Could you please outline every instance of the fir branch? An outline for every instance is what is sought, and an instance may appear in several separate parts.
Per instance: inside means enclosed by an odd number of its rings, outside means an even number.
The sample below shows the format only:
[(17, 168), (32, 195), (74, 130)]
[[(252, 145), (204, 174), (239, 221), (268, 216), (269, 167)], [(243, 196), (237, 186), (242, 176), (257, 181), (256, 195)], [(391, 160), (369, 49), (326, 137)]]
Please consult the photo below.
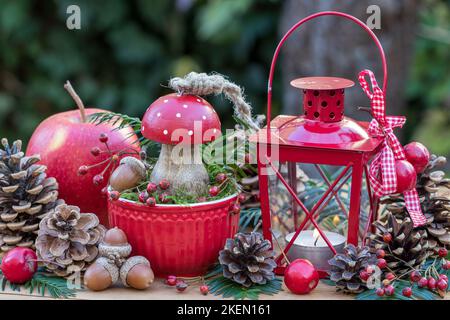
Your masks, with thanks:
[[(128, 126), (132, 128), (134, 132), (138, 137), (138, 139), (132, 143), (139, 143), (143, 147), (150, 148), (154, 148), (158, 146), (157, 143), (147, 139), (143, 137), (141, 132), (142, 124), (140, 119), (136, 117), (131, 117), (127, 115), (119, 113), (109, 112), (98, 112), (100, 113), (95, 113), (89, 116), (89, 122), (90, 122), (96, 125), (109, 123), (115, 128), (112, 130), (120, 130)], [(128, 138), (132, 135), (131, 135), (126, 138)]]
[(262, 285), (254, 284), (251, 287), (247, 288), (223, 276), (223, 270), (221, 265), (217, 264), (205, 277), (209, 290), (212, 294), (217, 296), (222, 295), (223, 298), (233, 298), (237, 300), (242, 300), (246, 299), (257, 300), (261, 294), (274, 295), (282, 291), (282, 280), (278, 278), (273, 279)]
[(7, 284), (12, 291), (22, 292), (21, 291), (22, 288), (28, 291), (31, 296), (34, 292), (44, 297), (47, 293), (53, 298), (64, 298), (62, 299), (72, 298), (76, 296), (76, 290), (68, 288), (66, 279), (54, 276), (46, 275), (40, 272), (37, 272), (32, 279), (21, 285), (11, 283), (0, 273), (1, 291), (6, 291)]

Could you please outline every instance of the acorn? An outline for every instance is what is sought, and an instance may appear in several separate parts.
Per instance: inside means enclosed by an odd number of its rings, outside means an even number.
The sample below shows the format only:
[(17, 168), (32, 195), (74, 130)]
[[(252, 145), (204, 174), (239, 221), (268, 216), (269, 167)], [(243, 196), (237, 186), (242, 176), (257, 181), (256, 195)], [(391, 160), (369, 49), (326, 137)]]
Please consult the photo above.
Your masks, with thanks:
[(92, 265), (88, 267), (84, 275), (84, 285), (89, 289), (93, 291), (101, 291), (106, 289), (110, 287), (114, 283), (118, 280), (119, 276), (119, 270), (117, 266), (104, 257), (99, 257)]
[(119, 192), (135, 187), (140, 182), (146, 178), (146, 168), (144, 163), (140, 160), (136, 158), (128, 156), (121, 159), (119, 166), (115, 169), (111, 175), (109, 183), (112, 189)]
[(127, 237), (123, 230), (116, 227), (108, 230), (105, 235), (103, 240), (98, 247), (100, 255), (108, 257), (108, 256), (117, 254), (119, 256), (124, 258), (129, 256), (132, 250), (131, 246), (128, 242)]
[(125, 286), (140, 290), (146, 289), (153, 283), (154, 279), (154, 274), (150, 266), (149, 261), (145, 257), (139, 256), (135, 256), (126, 260), (120, 269), (120, 278), (122, 282)]

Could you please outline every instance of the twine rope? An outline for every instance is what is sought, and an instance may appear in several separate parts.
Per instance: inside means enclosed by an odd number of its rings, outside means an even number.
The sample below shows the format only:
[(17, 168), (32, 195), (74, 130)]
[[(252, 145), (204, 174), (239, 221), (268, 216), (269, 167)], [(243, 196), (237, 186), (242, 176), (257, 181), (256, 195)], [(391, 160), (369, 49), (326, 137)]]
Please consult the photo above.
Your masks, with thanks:
[(236, 116), (244, 120), (249, 125), (251, 129), (255, 130), (259, 129), (264, 118), (258, 117), (256, 119), (252, 117), (252, 109), (249, 103), (246, 102), (241, 87), (230, 81), (223, 76), (217, 73), (211, 73), (211, 74), (191, 72), (183, 78), (177, 77), (170, 79), (169, 83), (169, 87), (181, 94), (183, 93), (202, 96), (223, 94), (234, 106), (234, 112)]

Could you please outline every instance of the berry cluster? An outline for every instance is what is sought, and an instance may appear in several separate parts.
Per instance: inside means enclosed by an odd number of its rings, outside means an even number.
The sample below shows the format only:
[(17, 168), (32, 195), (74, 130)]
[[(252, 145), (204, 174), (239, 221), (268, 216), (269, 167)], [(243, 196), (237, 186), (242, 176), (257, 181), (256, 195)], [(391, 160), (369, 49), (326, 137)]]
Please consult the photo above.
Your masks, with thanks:
[[(108, 171), (112, 172), (119, 163), (122, 156), (129, 155), (139, 155), (140, 159), (145, 159), (146, 155), (143, 151), (139, 152), (131, 148), (127, 148), (122, 150), (111, 150), (108, 144), (109, 139), (107, 134), (103, 133), (99, 135), (99, 142), (105, 145), (105, 149), (103, 150), (97, 146), (92, 148), (90, 151), (93, 156), (97, 157), (105, 155), (108, 156), (106, 158), (93, 165), (83, 165), (78, 168), (78, 175), (85, 175), (92, 169), (103, 165), (105, 166), (101, 172), (93, 177), (93, 181), (94, 185), (102, 185), (105, 179), (104, 176)], [(101, 191), (106, 195), (106, 187)]]
[[(168, 286), (175, 287), (178, 292), (184, 292), (189, 286), (189, 285), (186, 280), (177, 277), (173, 275), (169, 275), (166, 279), (165, 282)], [(209, 293), (209, 289), (207, 285), (204, 282), (202, 278), (201, 280), (203, 284), (199, 287), (200, 292), (202, 295), (206, 295)], [(192, 283), (197, 282), (198, 279), (194, 278), (193, 278), (191, 282)]]
[[(170, 204), (174, 203), (173, 195), (169, 192), (170, 182), (166, 179), (162, 179), (159, 183), (149, 182), (143, 191), (138, 190), (138, 201), (152, 207), (158, 204)], [(198, 198), (196, 202), (205, 202), (217, 196), (221, 193), (223, 186), (229, 179), (225, 173), (219, 173), (214, 180), (220, 184), (218, 185), (211, 186), (209, 190), (209, 197), (203, 196)], [(248, 198), (242, 193), (238, 195), (236, 202), (235, 202), (230, 205), (230, 213), (239, 214), (241, 210), (240, 204)], [(118, 200), (121, 195), (119, 191), (111, 191), (110, 196), (111, 200)]]
[[(377, 265), (382, 271), (387, 270), (388, 272), (383, 273), (384, 278), (382, 281), (382, 286), (376, 289), (376, 294), (381, 297), (384, 296), (392, 296), (395, 292), (394, 282), (403, 279), (409, 274), (409, 280), (411, 285), (403, 288), (401, 294), (406, 297), (411, 297), (413, 294), (413, 289), (415, 285), (418, 290), (423, 289), (427, 289), (435, 292), (442, 296), (444, 295), (448, 288), (448, 278), (446, 274), (440, 274), (437, 272), (436, 265), (440, 262), (442, 269), (446, 271), (450, 269), (450, 262), (445, 259), (448, 253), (447, 249), (443, 248), (437, 249), (437, 254), (439, 257), (431, 266), (425, 270), (423, 275), (419, 270), (413, 270), (402, 275), (397, 275), (389, 269), (386, 262), (384, 250), (377, 250), (376, 254), (378, 259)], [(360, 277), (363, 281), (367, 281), (374, 271), (372, 266), (368, 266), (366, 269), (360, 272)], [(386, 233), (386, 241), (390, 241)]]

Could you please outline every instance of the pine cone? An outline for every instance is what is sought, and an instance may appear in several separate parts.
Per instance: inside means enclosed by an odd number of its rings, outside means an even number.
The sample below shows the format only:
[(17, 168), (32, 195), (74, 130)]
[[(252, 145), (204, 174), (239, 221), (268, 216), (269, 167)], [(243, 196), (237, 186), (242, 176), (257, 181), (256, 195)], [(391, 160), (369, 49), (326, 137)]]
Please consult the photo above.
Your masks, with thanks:
[[(412, 220), (408, 216), (402, 220), (397, 220), (394, 215), (388, 213), (386, 223), (379, 221), (373, 222), (378, 232), (368, 235), (370, 240), (369, 244), (373, 252), (382, 248), (385, 252), (385, 259), (389, 268), (397, 274), (402, 274), (411, 270), (411, 268), (417, 269), (429, 257), (428, 244), (425, 239), (427, 234), (425, 230), (420, 228), (414, 229)], [(387, 242), (383, 239), (389, 233), (391, 237), (391, 241)]]
[(51, 214), (56, 206), (65, 202), (62, 200), (58, 200), (58, 185), (56, 179), (46, 177), (46, 166), (37, 164), (40, 160), (39, 155), (29, 156), (25, 156), (21, 150), (22, 142), (16, 139), (11, 147), (5, 138), (0, 141), (4, 149), (0, 149), (0, 248), (3, 253), (8, 251), (16, 247), (29, 247), (34, 248), (35, 241), (40, 221), (46, 214)]
[(427, 219), (427, 224), (428, 238), (433, 245), (434, 241), (438, 247), (445, 247), (450, 248), (450, 217), (449, 213), (450, 209), (450, 179), (446, 178), (444, 172), (436, 169), (445, 166), (446, 162), (446, 158), (441, 156), (432, 155), (431, 159), (425, 171), (418, 176), (417, 188), (420, 196), (423, 210)]
[(264, 284), (269, 280), (274, 279), (273, 269), (277, 266), (273, 258), (274, 254), (271, 249), (271, 245), (269, 241), (264, 239), (260, 233), (253, 232), (247, 234), (237, 233), (234, 239), (227, 239), (224, 249), (219, 254), (219, 261), (223, 268), (223, 276), (232, 280), (246, 287), (250, 287), (254, 284)]
[(358, 293), (364, 291), (366, 288), (366, 282), (360, 278), (360, 272), (366, 269), (367, 266), (372, 265), (376, 265), (377, 259), (375, 255), (370, 252), (370, 248), (366, 246), (361, 248), (350, 244), (345, 247), (344, 252), (336, 255), (327, 262), (331, 265), (330, 276), (330, 280), (334, 281), (338, 290), (347, 293)]
[[(428, 243), (428, 247), (431, 254), (435, 254), (435, 247), (445, 247), (450, 248), (450, 179), (446, 178), (444, 172), (437, 169), (446, 165), (446, 158), (441, 156), (432, 155), (429, 163), (424, 172), (418, 175), (417, 180), (417, 189), (423, 211), (427, 219), (426, 229), (428, 230), (426, 239)], [(386, 204), (386, 209), (393, 214), (398, 219), (403, 219), (408, 216), (403, 197), (402, 195), (397, 194), (381, 198), (381, 204)]]
[(43, 260), (47, 269), (59, 276), (66, 277), (73, 273), (84, 271), (90, 263), (94, 261), (98, 255), (98, 250), (97, 246), (103, 238), (106, 231), (105, 227), (99, 224), (99, 219), (95, 214), (89, 213), (81, 213), (78, 207), (64, 204), (56, 207), (55, 212), (45, 217), (39, 225), (40, 229), (36, 243), (38, 257)]

